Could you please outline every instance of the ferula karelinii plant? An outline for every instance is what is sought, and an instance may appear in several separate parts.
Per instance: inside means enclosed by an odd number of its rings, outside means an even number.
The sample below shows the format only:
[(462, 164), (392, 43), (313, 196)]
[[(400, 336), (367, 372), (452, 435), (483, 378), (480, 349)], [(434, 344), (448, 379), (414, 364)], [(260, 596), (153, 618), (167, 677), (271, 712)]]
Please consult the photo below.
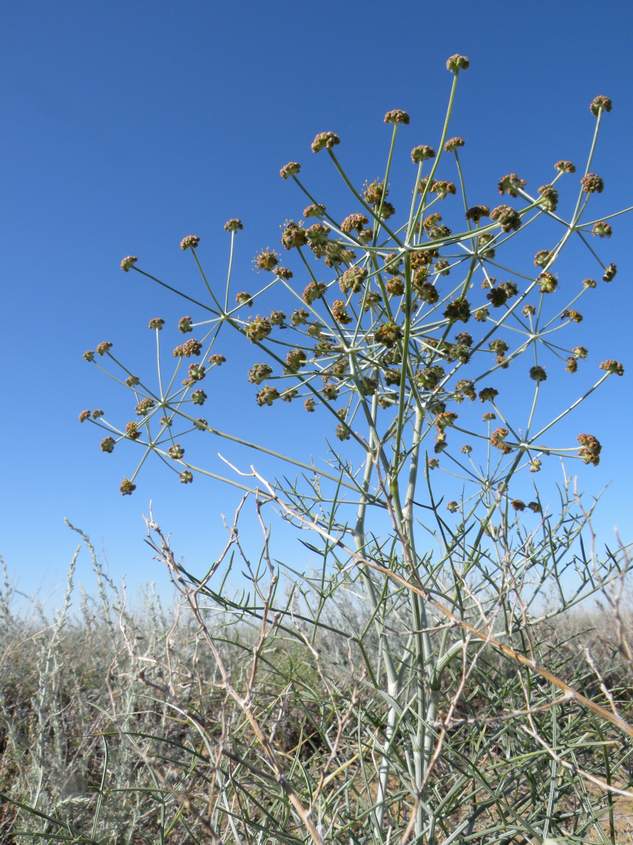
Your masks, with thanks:
[[(279, 176), (303, 195), (304, 210), (283, 223), (279, 246), (263, 246), (253, 258), (256, 282), (249, 291), (233, 284), (234, 252), (244, 224), (236, 218), (227, 219), (228, 268), (222, 289), (204, 266), (204, 239), (193, 233), (179, 241), (200, 278), (199, 292), (166, 283), (133, 254), (120, 261), (123, 272), (172, 290), (187, 306), (165, 351), (166, 320), (153, 316), (147, 324), (156, 344), (156, 376), (136, 375), (107, 340), (83, 355), (130, 390), (130, 417), (117, 423), (100, 410), (83, 410), (79, 418), (105, 430), (100, 450), (116, 459), (122, 445), (140, 449), (140, 459), (121, 484), (121, 494), (133, 494), (144, 462), (152, 453), (175, 470), (184, 485), (203, 474), (233, 485), (280, 510), (295, 527), (316, 534), (323, 573), (316, 580), (288, 566), (283, 571), (304, 603), (299, 610), (277, 599), (278, 580), (265, 543), (263, 574), (251, 575), (257, 601), (230, 601), (180, 568), (160, 533), (155, 547), (184, 589), (204, 631), (199, 596), (261, 627), (260, 646), (279, 630), (303, 647), (322, 681), (327, 671), (313, 646), (322, 635), (357, 649), (362, 687), (377, 694), (361, 702), (354, 696), (338, 712), (338, 728), (324, 727), (329, 750), (312, 777), (297, 756), (285, 768), (253, 712), (259, 650), (255, 649), (247, 696), (227, 684), (269, 769), (256, 805), (228, 825), (217, 816), (225, 841), (254, 841), (264, 823), (286, 835), (290, 816), (309, 842), (526, 843), (574, 830), (578, 837), (593, 829), (596, 817), (578, 780), (577, 758), (564, 756), (580, 732), (606, 729), (633, 738), (633, 729), (615, 708), (582, 696), (550, 668), (541, 667), (532, 627), (594, 595), (629, 566), (611, 552), (603, 562), (587, 554), (580, 538), (589, 518), (565, 487), (559, 517), (550, 513), (531, 483), (547, 462), (560, 457), (596, 466), (601, 458), (600, 432), (583, 420), (572, 443), (558, 441), (559, 425), (611, 376), (623, 376), (623, 364), (611, 359), (591, 365), (581, 304), (617, 276), (616, 265), (598, 256), (622, 210), (591, 219), (590, 205), (606, 186), (593, 167), (599, 130), (613, 103), (600, 94), (589, 105), (593, 134), (584, 166), (558, 159), (534, 191), (517, 171), (500, 175), (487, 196), (473, 197), (466, 189), (468, 141), (450, 132), (458, 83), (469, 66), (469, 59), (456, 53), (446, 61), (452, 84), (439, 140), (415, 137), (415, 119), (396, 107), (385, 114), (388, 149), (383, 174), (356, 185), (344, 165), (346, 137), (328, 129), (315, 134), (310, 153), (334, 167), (349, 203), (340, 216), (303, 181), (301, 162), (283, 164)], [(215, 370), (231, 358), (230, 331), (253, 352), (242, 378), (258, 414), (282, 404), (287, 414), (321, 413), (327, 449), (320, 464), (219, 429), (213, 420)], [(222, 438), (279, 459), (281, 479), (269, 482), (254, 468), (225, 475), (193, 463), (188, 436)], [(361, 583), (368, 613), (356, 631), (324, 620), (342, 588)], [(588, 263), (586, 279), (561, 268), (561, 256), (572, 243), (583, 249)], [(391, 168), (403, 145), (412, 178), (404, 191)], [(576, 398), (557, 407), (559, 379), (573, 379), (578, 386)], [(581, 729), (562, 707), (572, 704), (588, 716)], [(464, 699), (477, 709), (477, 719), (456, 712)], [(341, 793), (336, 773), (342, 771), (353, 786)], [(610, 776), (593, 773), (591, 783), (610, 784)], [(542, 609), (548, 588), (555, 596), (552, 609)], [(208, 643), (219, 666), (223, 661), (209, 634)], [(497, 657), (514, 667), (503, 675)], [(328, 696), (338, 683), (328, 676)], [(269, 572), (269, 593), (261, 585)]]
[[(496, 190), (502, 201), (468, 202), (461, 156), (465, 138), (448, 135), (459, 74), (470, 66), (468, 58), (454, 54), (446, 63), (453, 77), (447, 112), (437, 148), (416, 143), (409, 154), (414, 165), (409, 195), (401, 198), (406, 213), (399, 214), (391, 201), (390, 175), (401, 132), (411, 133), (409, 115), (401, 109), (390, 109), (383, 119), (391, 131), (384, 177), (355, 187), (337, 154), (341, 139), (333, 130), (316, 133), (311, 152), (329, 157), (349, 193), (350, 212), (339, 221), (329, 213), (323, 197), (315, 197), (301, 179), (301, 163), (291, 160), (280, 169), (282, 179), (294, 182), (309, 202), (300, 220), (287, 220), (282, 227), (281, 252), (266, 246), (253, 259), (255, 269), (271, 277), (252, 291), (232, 291), (232, 267), (236, 236), (244, 226), (238, 218), (228, 219), (224, 227), (229, 236), (229, 267), (223, 292), (210, 285), (202, 261), (199, 235), (183, 236), (179, 249), (190, 253), (203, 282), (202, 300), (172, 287), (199, 316), (180, 318), (178, 329), (199, 335), (171, 347), (176, 366), (170, 379), (136, 377), (104, 341), (83, 355), (89, 363), (113, 365), (113, 374), (131, 390), (134, 419), (120, 424), (85, 410), (79, 417), (106, 430), (101, 449), (110, 454), (121, 441), (133, 441), (144, 450), (136, 466), (120, 485), (122, 494), (132, 493), (147, 455), (153, 451), (177, 470), (182, 481), (209, 470), (188, 464), (185, 449), (174, 450), (175, 426), (227, 437), (195, 412), (207, 397), (214, 370), (226, 360), (214, 351), (231, 329), (253, 345), (255, 361), (244, 378), (260, 387), (253, 400), (261, 407), (302, 401), (308, 413), (320, 406), (326, 414), (325, 431), (355, 444), (381, 467), (383, 489), (398, 500), (402, 473), (424, 450), (431, 469), (444, 461), (474, 484), (492, 491), (522, 469), (539, 470), (544, 456), (563, 455), (597, 465), (602, 447), (596, 433), (578, 433), (577, 443), (561, 445), (552, 440), (554, 425), (573, 411), (612, 374), (623, 375), (621, 363), (607, 360), (592, 374), (575, 327), (584, 317), (576, 307), (598, 283), (591, 279), (558, 278), (556, 270), (563, 249), (575, 239), (587, 247), (587, 257), (605, 283), (614, 280), (617, 267), (600, 259), (588, 238), (611, 236), (614, 213), (586, 221), (592, 193), (604, 191), (603, 179), (591, 169), (600, 125), (613, 103), (601, 94), (589, 104), (595, 127), (589, 155), (579, 177), (572, 162), (560, 159), (538, 189), (530, 193), (525, 179), (513, 172), (499, 178)], [(535, 425), (538, 399), (554, 375), (579, 372), (586, 377), (576, 402), (558, 409), (551, 420)], [(527, 230), (534, 231), (538, 221), (551, 222), (550, 240), (532, 256), (506, 263), (503, 253)], [(510, 419), (512, 399), (504, 404), (501, 383), (505, 369), (512, 369), (514, 392), (519, 379), (534, 397), (526, 420)], [(120, 261), (121, 269), (164, 285), (131, 254)], [(165, 320), (152, 317), (148, 326), (155, 334), (159, 363)], [(562, 191), (572, 195), (572, 208), (566, 217), (558, 211)], [(480, 423), (469, 405), (483, 403), (485, 412)], [(477, 444), (488, 454), (484, 463), (476, 464)]]

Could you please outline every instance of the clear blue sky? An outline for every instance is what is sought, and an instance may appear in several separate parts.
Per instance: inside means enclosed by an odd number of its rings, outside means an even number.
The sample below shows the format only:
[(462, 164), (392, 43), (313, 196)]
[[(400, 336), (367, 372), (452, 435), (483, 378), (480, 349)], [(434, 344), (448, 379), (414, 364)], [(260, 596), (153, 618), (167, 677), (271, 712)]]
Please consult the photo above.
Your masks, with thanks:
[[(133, 455), (102, 456), (95, 431), (76, 424), (78, 410), (120, 400), (81, 358), (82, 351), (107, 338), (141, 363), (151, 355), (145, 320), (157, 314), (174, 320), (186, 311), (170, 297), (119, 271), (118, 260), (128, 252), (142, 256), (145, 264), (174, 277), (192, 272), (177, 248), (180, 237), (193, 230), (204, 238), (208, 265), (223, 273), (226, 243), (221, 224), (232, 215), (245, 220), (239, 269), (248, 288), (249, 261), (259, 247), (277, 243), (280, 223), (304, 204), (278, 176), (279, 165), (292, 158), (310, 160), (309, 143), (317, 130), (336, 129), (355, 156), (357, 175), (372, 178), (380, 173), (386, 140), (382, 117), (387, 108), (403, 107), (412, 113), (411, 143), (436, 143), (450, 80), (443, 63), (453, 51), (468, 54), (472, 66), (461, 82), (453, 131), (467, 136), (466, 168), (492, 199), (497, 177), (518, 168), (536, 185), (548, 179), (555, 158), (582, 159), (593, 124), (586, 105), (597, 92), (613, 97), (596, 166), (607, 184), (604, 212), (632, 203), (633, 191), (633, 78), (630, 42), (633, 10), (629, 2), (549, 2), (355, 3), (215, 2), (25, 2), (4, 5), (0, 18), (0, 73), (3, 81), (0, 231), (3, 300), (0, 339), (4, 387), (0, 489), (0, 549), (22, 589), (56, 595), (75, 539), (62, 524), (65, 515), (90, 533), (116, 578), (125, 574), (132, 589), (149, 578), (165, 583), (144, 545), (142, 516), (149, 498), (182, 552), (197, 562), (215, 555), (222, 535), (218, 514), (233, 501), (224, 489), (201, 482), (184, 489), (167, 473), (151, 467), (134, 497), (120, 497), (117, 484), (132, 466)], [(590, 491), (612, 481), (598, 525), (606, 539), (616, 524), (631, 537), (631, 381), (615, 379), (586, 412), (577, 429), (595, 431), (606, 445), (601, 467), (581, 477)], [(589, 338), (595, 361), (614, 356), (630, 366), (633, 219), (619, 219), (609, 257), (619, 265), (618, 279), (595, 299)], [(249, 435), (257, 412), (250, 387), (243, 378), (217, 411), (218, 422)], [(256, 417), (261, 438), (279, 438), (281, 418), (274, 410)], [(300, 452), (301, 431), (293, 430), (283, 439)]]

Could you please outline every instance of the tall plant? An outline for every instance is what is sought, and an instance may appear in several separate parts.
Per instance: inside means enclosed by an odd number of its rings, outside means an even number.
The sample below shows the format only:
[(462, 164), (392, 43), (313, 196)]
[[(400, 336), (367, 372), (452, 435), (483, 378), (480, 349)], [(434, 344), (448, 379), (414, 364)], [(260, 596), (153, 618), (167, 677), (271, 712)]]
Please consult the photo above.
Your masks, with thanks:
[[(150, 454), (176, 469), (184, 485), (200, 473), (244, 491), (225, 549), (209, 572), (196, 575), (178, 562), (160, 527), (150, 519), (149, 540), (189, 602), (217, 666), (227, 706), (214, 727), (183, 707), (180, 711), (203, 739), (207, 771), (196, 795), (196, 825), (218, 841), (482, 843), (533, 842), (562, 834), (574, 841), (616, 841), (599, 819), (619, 792), (633, 730), (591, 659), (570, 661), (570, 650), (550, 641), (552, 620), (619, 581), (629, 565), (623, 549), (600, 556), (585, 543), (590, 518), (565, 475), (558, 513), (549, 512), (537, 491), (525, 495), (546, 461), (557, 457), (597, 466), (602, 446), (595, 433), (580, 432), (572, 445), (556, 439), (561, 423), (610, 377), (624, 375), (621, 362), (606, 359), (594, 375), (577, 335), (581, 302), (617, 276), (614, 263), (603, 263), (591, 241), (612, 236), (611, 222), (621, 211), (591, 220), (591, 199), (605, 187), (592, 165), (600, 128), (613, 103), (604, 95), (590, 102), (595, 127), (584, 166), (561, 160), (536, 192), (515, 172), (498, 180), (499, 204), (470, 204), (462, 166), (463, 139), (449, 134), (458, 83), (470, 62), (457, 54), (446, 61), (452, 81), (438, 146), (413, 146), (411, 188), (400, 215), (392, 203), (392, 165), (410, 115), (397, 108), (386, 113), (389, 143), (383, 178), (356, 186), (339, 155), (340, 138), (333, 130), (316, 134), (311, 152), (328, 158), (349, 193), (351, 212), (340, 221), (316, 191), (303, 184), (299, 162), (288, 162), (280, 171), (307, 199), (301, 220), (285, 221), (279, 251), (262, 248), (254, 263), (269, 279), (254, 291), (234, 291), (233, 258), (242, 222), (228, 219), (229, 257), (224, 289), (211, 284), (198, 235), (188, 235), (179, 242), (200, 274), (202, 293), (191, 293), (147, 270), (134, 255), (121, 260), (121, 269), (173, 291), (195, 316), (181, 317), (170, 376), (165, 366), (163, 318), (149, 320), (156, 344), (156, 375), (141, 378), (104, 341), (83, 356), (129, 389), (135, 407), (132, 420), (117, 425), (97, 409), (79, 415), (105, 431), (104, 453), (133, 442), (142, 454), (120, 490), (130, 495)], [(263, 411), (282, 401), (321, 414), (328, 446), (320, 463), (281, 453), (267, 445), (219, 429), (202, 415), (214, 369), (223, 365), (229, 331), (248, 344), (255, 354), (247, 378)], [(230, 466), (224, 473), (191, 463), (183, 438), (191, 432), (205, 433), (279, 459), (279, 478), (266, 479), (256, 467)], [(266, 514), (272, 509), (297, 528), (319, 571), (301, 572), (273, 557)], [(580, 243), (602, 282), (557, 277), (561, 255), (569, 244)], [(242, 544), (238, 524), (246, 499), (253, 502), (263, 530), (261, 553), (254, 563)], [(560, 408), (541, 401), (556, 375), (584, 380), (574, 401)], [(234, 596), (227, 574), (240, 559), (248, 586)], [(300, 726), (294, 745), (279, 735), (290, 708)], [(251, 657), (235, 667), (226, 655), (227, 641)], [(223, 611), (221, 633), (210, 616), (211, 608)], [(543, 241), (535, 255), (529, 245), (532, 231)], [(560, 209), (563, 189), (572, 196), (569, 211)]]

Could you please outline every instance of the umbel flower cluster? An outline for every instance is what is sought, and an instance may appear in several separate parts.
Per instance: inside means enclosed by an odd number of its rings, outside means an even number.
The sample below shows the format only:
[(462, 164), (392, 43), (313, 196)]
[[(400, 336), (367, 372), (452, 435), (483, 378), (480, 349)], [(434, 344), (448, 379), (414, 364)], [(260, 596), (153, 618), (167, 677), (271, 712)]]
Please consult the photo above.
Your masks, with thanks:
[[(301, 162), (291, 160), (280, 168), (281, 179), (293, 184), (304, 197), (303, 211), (282, 224), (279, 246), (262, 248), (254, 257), (255, 283), (247, 290), (234, 288), (233, 258), (243, 223), (234, 217), (224, 225), (230, 243), (225, 287), (212, 285), (203, 264), (203, 243), (197, 234), (183, 236), (179, 248), (190, 256), (200, 277), (202, 294), (169, 286), (131, 255), (121, 259), (121, 270), (169, 288), (184, 299), (191, 314), (174, 321), (179, 341), (170, 343), (174, 372), (170, 379), (137, 377), (116, 355), (109, 341), (84, 354), (85, 360), (108, 368), (131, 391), (131, 418), (116, 425), (100, 411), (83, 411), (79, 418), (105, 429), (100, 449), (109, 454), (125, 440), (143, 449), (138, 465), (121, 483), (121, 494), (132, 493), (145, 458), (152, 452), (177, 471), (181, 482), (188, 485), (199, 470), (189, 462), (184, 436), (195, 431), (247, 442), (219, 431), (199, 413), (213, 390), (214, 371), (225, 363), (226, 335), (231, 330), (253, 348), (252, 364), (242, 377), (255, 388), (253, 400), (266, 414), (272, 405), (301, 403), (306, 413), (323, 412), (325, 433), (373, 455), (383, 471), (383, 487), (393, 492), (413, 450), (422, 445), (430, 471), (444, 463), (491, 490), (519, 468), (538, 473), (546, 456), (564, 456), (597, 465), (602, 447), (595, 433), (579, 433), (576, 443), (563, 445), (551, 440), (554, 426), (612, 375), (624, 375), (621, 362), (591, 363), (580, 333), (582, 301), (617, 276), (615, 264), (598, 256), (598, 246), (611, 236), (615, 212), (591, 219), (591, 201), (606, 188), (593, 163), (599, 127), (613, 105), (607, 96), (596, 96), (588, 108), (595, 130), (585, 166), (558, 159), (534, 189), (516, 172), (501, 174), (487, 196), (472, 198), (465, 185), (469, 149), (465, 138), (448, 134), (459, 76), (469, 68), (468, 58), (455, 54), (446, 61), (452, 81), (445, 121), (437, 144), (416, 136), (415, 120), (403, 109), (392, 109), (383, 117), (390, 137), (384, 174), (355, 186), (343, 164), (344, 140), (333, 130), (317, 132), (311, 145), (311, 155), (327, 159), (339, 175), (349, 203), (345, 214), (335, 214), (324, 199), (303, 183)], [(579, 378), (578, 399), (537, 424), (540, 396), (551, 387), (550, 408), (557, 400), (552, 378)], [(575, 278), (558, 272), (560, 256), (570, 242), (585, 246), (590, 278)], [(404, 142), (411, 165), (410, 185), (396, 197), (391, 182), (393, 161)], [(509, 263), (503, 256), (526, 231), (548, 231), (540, 247)], [(161, 316), (148, 322), (161, 359), (168, 325)], [(527, 420), (510, 418), (517, 391), (530, 397)], [(516, 498), (512, 505), (519, 513), (526, 505)]]

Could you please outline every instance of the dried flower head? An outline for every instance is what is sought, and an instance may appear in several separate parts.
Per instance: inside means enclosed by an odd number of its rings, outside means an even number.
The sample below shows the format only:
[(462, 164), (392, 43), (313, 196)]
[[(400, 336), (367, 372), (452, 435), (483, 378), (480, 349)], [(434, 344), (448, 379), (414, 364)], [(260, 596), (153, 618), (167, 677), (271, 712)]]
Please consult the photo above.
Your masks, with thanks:
[(489, 207), (485, 205), (476, 205), (467, 209), (465, 215), (467, 220), (471, 220), (476, 223), (478, 223), (482, 217), (488, 217), (490, 213)]
[(184, 316), (179, 319), (178, 326), (179, 331), (183, 333), (190, 333), (193, 329), (193, 322), (191, 316)]
[(134, 491), (136, 489), (136, 485), (132, 481), (128, 479), (124, 479), (120, 485), (120, 491), (122, 495), (131, 495)]
[(174, 357), (184, 357), (188, 358), (200, 355), (202, 348), (202, 343), (194, 338), (191, 338), (174, 348), (172, 353)]
[(245, 306), (252, 307), (253, 303), (252, 295), (248, 292), (244, 291), (237, 292), (235, 297), (236, 303), (240, 306)]
[(78, 416), (80, 423), (82, 423), (85, 421), (90, 419), (91, 415), (91, 411), (87, 409), (83, 409)]
[(295, 161), (290, 161), (283, 166), (280, 170), (280, 174), (281, 178), (286, 179), (292, 176), (298, 175), (301, 169), (300, 163)]
[(444, 317), (453, 322), (457, 320), (468, 322), (471, 314), (469, 301), (464, 297), (459, 297), (459, 298), (449, 303), (444, 312)]
[(307, 243), (307, 234), (305, 229), (299, 224), (294, 221), (287, 221), (282, 232), (281, 240), (282, 244), (286, 250), (303, 246)]
[(479, 391), (479, 399), (483, 402), (490, 401), (494, 401), (499, 392), (494, 388), (490, 387), (486, 387)]
[(384, 200), (388, 194), (388, 190), (382, 181), (378, 180), (375, 180), (365, 185), (363, 193), (365, 199), (368, 204), (376, 206), (379, 206)]
[(112, 347), (112, 343), (108, 341), (101, 341), (96, 347), (96, 351), (100, 356), (104, 356)]
[(272, 369), (267, 363), (256, 363), (250, 369), (248, 375), (248, 382), (255, 384), (259, 384), (262, 382), (272, 374)]
[(313, 140), (311, 146), (312, 152), (317, 153), (324, 149), (331, 149), (336, 145), (340, 143), (340, 138), (335, 132), (329, 131), (325, 131), (317, 134)]
[(448, 71), (458, 75), (460, 70), (464, 70), (468, 69), (470, 63), (468, 57), (458, 54), (453, 54), (446, 60), (446, 67)]
[(161, 331), (165, 324), (165, 320), (158, 317), (156, 317), (149, 320), (148, 324), (148, 328), (154, 330)]
[(168, 448), (168, 454), (172, 459), (176, 460), (180, 460), (184, 456), (185, 452), (184, 448), (179, 444), (174, 444)]
[(535, 365), (531, 367), (529, 372), (530, 378), (538, 383), (546, 380), (547, 376), (546, 372), (542, 366)]
[(274, 250), (268, 249), (264, 249), (257, 254), (254, 260), (256, 268), (260, 270), (271, 271), (277, 266), (279, 260), (279, 256)]
[(541, 207), (550, 212), (556, 211), (559, 197), (558, 191), (550, 184), (539, 186), (538, 191), (540, 198), (540, 203)]
[(575, 309), (566, 309), (561, 313), (561, 318), (564, 319), (566, 318), (575, 323), (580, 323), (583, 319), (583, 315)]
[(377, 328), (374, 333), (374, 337), (377, 342), (383, 344), (388, 347), (392, 347), (402, 339), (402, 331), (399, 325), (392, 321), (388, 321)]
[(604, 221), (597, 221), (592, 228), (592, 235), (603, 238), (606, 237), (611, 237), (612, 233), (612, 227), (608, 222)]
[(454, 137), (450, 138), (445, 142), (444, 149), (447, 152), (455, 151), (459, 148), (464, 146), (465, 142), (463, 137), (459, 136)]
[(339, 279), (339, 285), (343, 293), (353, 292), (354, 293), (358, 293), (363, 287), (368, 275), (367, 270), (360, 267), (351, 267), (344, 272)]
[(88, 350), (84, 352), (82, 356), (85, 361), (90, 362), (94, 362), (95, 358), (95, 354), (93, 350)]
[(411, 151), (411, 158), (414, 163), (419, 163), (425, 160), (434, 158), (436, 154), (434, 149), (427, 145), (417, 145)]
[(293, 272), (289, 268), (281, 266), (275, 267), (275, 274), (280, 278), (284, 280), (290, 280), (293, 276)]
[(123, 271), (127, 272), (135, 265), (138, 260), (138, 256), (131, 256), (131, 255), (123, 258), (120, 262), (120, 267)]
[(346, 310), (344, 300), (336, 300), (332, 303), (331, 310), (332, 314), (335, 320), (343, 325), (351, 323), (351, 318)]
[(348, 234), (355, 230), (359, 232), (368, 224), (368, 219), (363, 213), (351, 213), (344, 218), (340, 225), (341, 232)]
[(102, 451), (108, 453), (112, 453), (114, 449), (115, 445), (115, 440), (111, 437), (106, 437), (100, 442), (100, 447)]
[(385, 114), (384, 119), (384, 123), (399, 124), (405, 124), (405, 125), (410, 123), (410, 117), (408, 113), (400, 109), (392, 109)]
[(179, 479), (180, 483), (187, 484), (192, 483), (193, 479), (193, 473), (189, 470), (183, 470), (179, 475)]
[(555, 169), (559, 171), (559, 172), (571, 174), (575, 172), (576, 168), (572, 161), (566, 160), (559, 160), (554, 165)]
[(598, 465), (600, 461), (600, 455), (602, 447), (599, 441), (594, 435), (584, 433), (577, 436), (577, 440), (580, 445), (579, 452), (579, 457), (587, 464)]
[(552, 273), (545, 271), (538, 276), (537, 281), (541, 292), (546, 293), (551, 293), (555, 291), (558, 285), (557, 278)]
[(603, 281), (607, 282), (611, 282), (615, 277), (617, 272), (617, 268), (614, 263), (610, 263), (605, 269), (602, 277)]
[(521, 218), (519, 213), (514, 209), (507, 205), (499, 205), (492, 210), (490, 217), (493, 221), (497, 222), (505, 232), (519, 229), (521, 224)]
[(304, 407), (307, 412), (311, 413), (315, 411), (316, 404), (314, 399), (310, 397), (306, 399), (304, 403)]
[(499, 194), (507, 194), (513, 197), (517, 197), (520, 191), (527, 184), (527, 180), (523, 179), (516, 173), (512, 172), (502, 177), (498, 183), (498, 190)]
[(325, 294), (327, 287), (325, 284), (312, 281), (304, 288), (303, 295), (303, 299), (307, 304), (311, 304), (316, 300), (320, 298)]
[(140, 436), (140, 432), (138, 427), (138, 423), (134, 421), (131, 421), (126, 424), (125, 429), (125, 437), (131, 440), (137, 440)]
[(303, 216), (307, 218), (314, 217), (320, 217), (324, 216), (326, 212), (326, 208), (324, 205), (316, 203), (312, 203), (305, 207), (303, 211)]
[(266, 338), (272, 330), (272, 326), (269, 320), (258, 315), (252, 321), (248, 323), (245, 329), (245, 334), (248, 339), (254, 342), (260, 341)]
[(260, 407), (267, 406), (271, 406), (275, 400), (279, 398), (279, 393), (277, 389), (270, 386), (266, 386), (256, 394), (256, 402)]
[(609, 359), (604, 361), (600, 365), (600, 369), (601, 369), (611, 374), (615, 374), (619, 376), (624, 376), (624, 369), (623, 364), (613, 359)]
[(595, 173), (587, 173), (581, 180), (581, 185), (584, 192), (589, 193), (601, 193), (604, 188), (604, 183), (601, 177)]
[(200, 239), (198, 235), (193, 234), (189, 234), (182, 238), (180, 242), (180, 250), (195, 249), (199, 245)]
[(596, 95), (591, 102), (589, 107), (592, 114), (598, 116), (601, 111), (610, 112), (612, 109), (612, 100), (608, 97), (604, 95)]
[(229, 218), (224, 224), (224, 230), (230, 232), (235, 232), (244, 228), (241, 220), (237, 218)]
[(201, 389), (196, 389), (198, 390), (193, 391), (191, 395), (191, 400), (193, 404), (200, 406), (204, 404), (207, 398), (207, 395), (205, 391)]

